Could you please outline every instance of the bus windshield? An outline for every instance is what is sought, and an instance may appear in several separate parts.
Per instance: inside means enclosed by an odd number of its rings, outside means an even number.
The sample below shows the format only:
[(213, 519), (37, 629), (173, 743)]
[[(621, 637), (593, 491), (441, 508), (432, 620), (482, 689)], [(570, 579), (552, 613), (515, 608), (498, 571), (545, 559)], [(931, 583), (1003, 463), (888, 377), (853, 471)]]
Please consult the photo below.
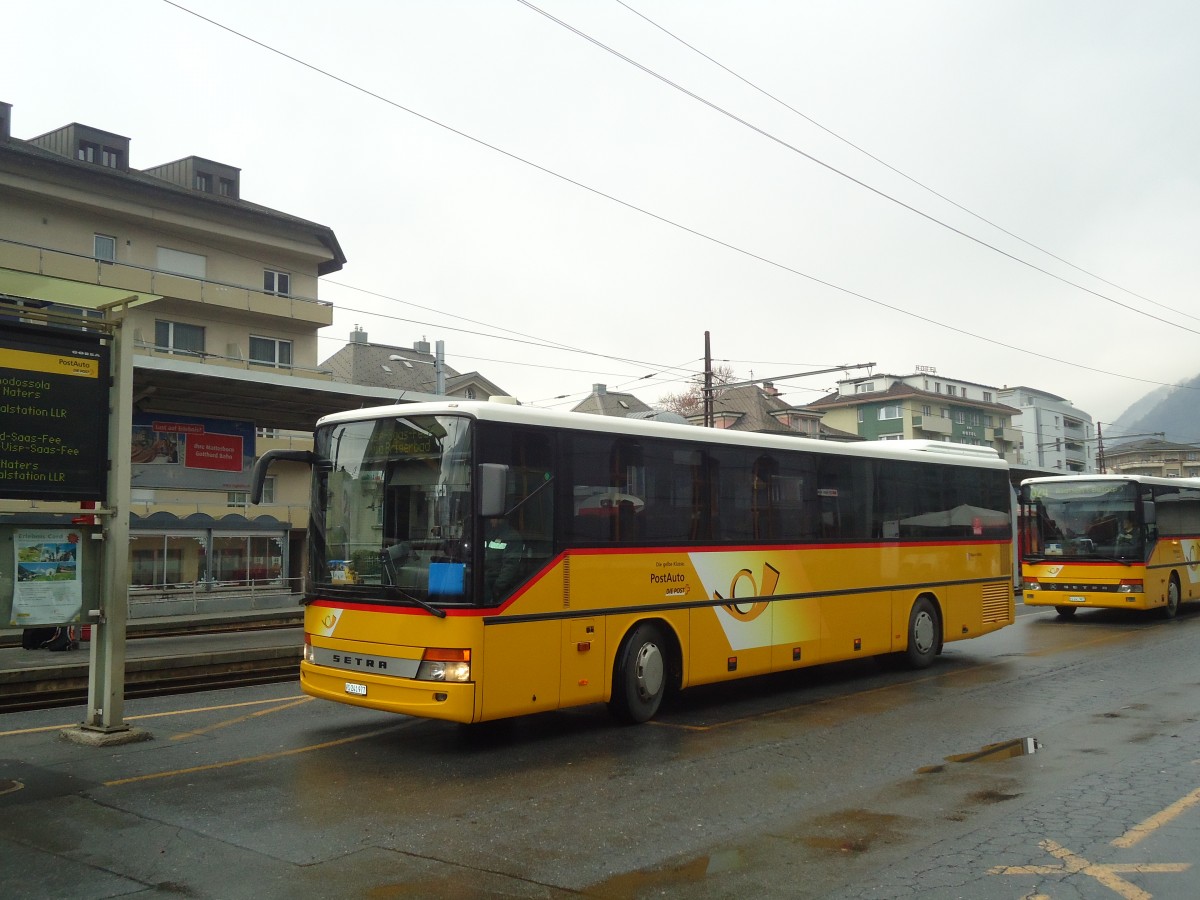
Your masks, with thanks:
[(468, 564), (471, 500), (471, 423), (465, 416), (400, 416), (333, 424), (317, 430), (314, 449), (318, 460), (309, 537), (314, 591), (426, 605), (459, 605), (472, 603)]
[(1041, 557), (1131, 559), (1143, 558), (1145, 532), (1138, 514), (1136, 485), (1130, 482), (1081, 481), (1033, 483), (1027, 485), (1027, 513), (1033, 537), (1026, 549), (1026, 556)]

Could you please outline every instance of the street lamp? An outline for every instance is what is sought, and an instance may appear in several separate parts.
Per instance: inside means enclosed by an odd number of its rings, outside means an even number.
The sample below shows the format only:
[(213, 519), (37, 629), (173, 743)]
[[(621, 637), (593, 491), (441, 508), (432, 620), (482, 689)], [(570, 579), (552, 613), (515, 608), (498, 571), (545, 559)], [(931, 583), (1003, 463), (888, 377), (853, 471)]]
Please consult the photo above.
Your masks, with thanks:
[(389, 361), (401, 361), (411, 364), (423, 364), (434, 365), (436, 382), (435, 392), (438, 396), (446, 393), (444, 357), (444, 342), (440, 340), (435, 343), (435, 357), (434, 361), (414, 359), (397, 354), (389, 355)]

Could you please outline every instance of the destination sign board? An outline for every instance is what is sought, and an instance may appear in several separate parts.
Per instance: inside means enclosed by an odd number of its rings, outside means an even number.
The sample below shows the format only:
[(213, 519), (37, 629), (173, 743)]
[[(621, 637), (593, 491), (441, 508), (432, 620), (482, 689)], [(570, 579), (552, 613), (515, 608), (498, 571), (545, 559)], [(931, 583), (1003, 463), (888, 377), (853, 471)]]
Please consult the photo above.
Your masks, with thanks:
[(0, 331), (0, 498), (76, 501), (106, 501), (109, 420), (110, 348), (101, 335), (46, 326), (32, 326), (6, 321)]

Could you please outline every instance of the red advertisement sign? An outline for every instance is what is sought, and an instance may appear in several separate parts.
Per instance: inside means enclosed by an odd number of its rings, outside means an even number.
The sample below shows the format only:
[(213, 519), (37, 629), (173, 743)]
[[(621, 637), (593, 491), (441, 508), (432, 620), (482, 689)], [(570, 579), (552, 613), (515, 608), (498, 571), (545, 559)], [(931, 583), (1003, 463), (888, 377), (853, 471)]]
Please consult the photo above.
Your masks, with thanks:
[(243, 442), (239, 436), (232, 435), (206, 433), (201, 435), (189, 435), (185, 450), (185, 465), (190, 468), (240, 472), (243, 467)]

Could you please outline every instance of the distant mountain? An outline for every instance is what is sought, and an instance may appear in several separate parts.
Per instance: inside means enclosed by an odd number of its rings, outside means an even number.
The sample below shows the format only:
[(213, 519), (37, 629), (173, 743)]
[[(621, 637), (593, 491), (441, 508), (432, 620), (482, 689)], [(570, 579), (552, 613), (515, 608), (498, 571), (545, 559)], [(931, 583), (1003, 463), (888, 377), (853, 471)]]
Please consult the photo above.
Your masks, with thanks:
[(1182, 443), (1200, 443), (1200, 374), (1180, 386), (1164, 386), (1154, 390), (1125, 410), (1111, 426), (1113, 430), (1112, 441), (1118, 441), (1120, 433), (1135, 434), (1163, 432), (1166, 441)]

